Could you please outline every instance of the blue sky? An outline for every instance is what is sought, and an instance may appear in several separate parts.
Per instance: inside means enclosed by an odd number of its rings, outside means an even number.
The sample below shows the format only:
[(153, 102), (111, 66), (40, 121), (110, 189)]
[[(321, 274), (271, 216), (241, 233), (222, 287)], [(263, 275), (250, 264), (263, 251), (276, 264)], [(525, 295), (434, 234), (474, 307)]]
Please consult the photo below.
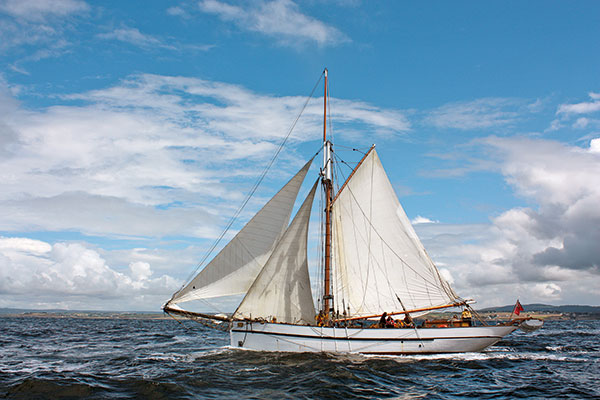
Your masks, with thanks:
[[(463, 297), (474, 297), (481, 306), (523, 302), (600, 304), (600, 211), (600, 40), (600, 5), (596, 2), (433, 2), (427, 3), (342, 1), (159, 1), (0, 0), (0, 307), (155, 310), (181, 285), (227, 222), (284, 137), (324, 67), (329, 68), (334, 139), (342, 157), (356, 160), (340, 146), (367, 147), (374, 142), (400, 199), (434, 261)], [(322, 91), (320, 86), (268, 179), (241, 217), (247, 219), (319, 148)]]

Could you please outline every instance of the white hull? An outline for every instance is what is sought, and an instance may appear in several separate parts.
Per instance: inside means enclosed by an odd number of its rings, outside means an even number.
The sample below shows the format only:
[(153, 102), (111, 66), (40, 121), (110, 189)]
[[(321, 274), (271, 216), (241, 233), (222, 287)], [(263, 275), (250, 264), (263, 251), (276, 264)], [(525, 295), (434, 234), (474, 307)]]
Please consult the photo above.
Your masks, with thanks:
[(235, 322), (230, 332), (231, 347), (263, 351), (359, 353), (366, 354), (410, 354), (478, 352), (494, 344), (515, 330), (517, 326), (489, 326), (442, 328), (413, 328), (391, 329), (355, 328), (335, 328), (268, 323)]

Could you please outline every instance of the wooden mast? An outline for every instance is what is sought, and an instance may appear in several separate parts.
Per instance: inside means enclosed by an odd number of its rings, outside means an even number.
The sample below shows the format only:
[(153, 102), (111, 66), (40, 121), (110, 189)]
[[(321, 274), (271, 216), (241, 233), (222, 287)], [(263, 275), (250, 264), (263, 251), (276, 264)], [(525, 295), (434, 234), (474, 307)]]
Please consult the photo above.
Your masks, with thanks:
[(331, 213), (333, 177), (331, 172), (331, 144), (327, 139), (327, 109), (328, 71), (325, 67), (324, 74), (324, 109), (323, 130), (324, 152), (324, 165), (322, 173), (322, 180), (325, 192), (326, 201), (325, 214), (325, 249), (324, 258), (324, 285), (323, 310), (326, 316), (329, 317), (331, 309), (330, 301), (332, 298), (330, 291), (331, 257)]

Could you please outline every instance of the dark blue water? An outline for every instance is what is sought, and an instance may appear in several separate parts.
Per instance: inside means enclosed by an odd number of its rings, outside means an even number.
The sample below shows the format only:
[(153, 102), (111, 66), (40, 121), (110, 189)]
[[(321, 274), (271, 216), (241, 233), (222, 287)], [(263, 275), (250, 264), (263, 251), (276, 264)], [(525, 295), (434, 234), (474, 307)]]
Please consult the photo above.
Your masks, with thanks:
[(373, 357), (354, 355), (264, 353), (228, 349), (228, 333), (210, 329), (189, 320), (184, 326), (172, 320), (124, 320), (25, 318), (0, 317), (0, 397), (21, 399), (58, 398), (135, 398), (158, 399), (202, 398), (401, 398), (453, 399), (458, 398), (600, 398), (600, 321), (547, 322), (542, 330), (529, 335), (517, 331), (485, 352), (456, 355)]

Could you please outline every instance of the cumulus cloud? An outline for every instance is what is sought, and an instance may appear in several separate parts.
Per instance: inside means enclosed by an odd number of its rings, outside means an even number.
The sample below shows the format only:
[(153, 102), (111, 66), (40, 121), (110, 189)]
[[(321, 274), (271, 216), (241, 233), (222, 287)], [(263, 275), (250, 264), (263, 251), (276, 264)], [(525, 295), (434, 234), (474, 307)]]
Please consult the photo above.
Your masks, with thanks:
[(595, 138), (597, 139), (592, 139), (590, 142), (590, 152), (595, 153), (600, 153), (600, 138)]
[[(24, 306), (18, 302), (24, 299), (39, 304), (49, 301), (48, 306), (55, 304), (50, 299), (60, 298), (63, 304), (69, 304), (71, 300), (75, 304), (93, 309), (103, 309), (108, 303), (117, 304), (121, 301), (121, 306), (112, 309), (125, 309), (135, 303), (141, 309), (158, 309), (162, 301), (180, 286), (182, 282), (167, 275), (155, 276), (148, 262), (140, 261), (132, 261), (129, 266), (129, 270), (119, 271), (107, 264), (97, 251), (78, 243), (56, 243), (52, 245), (42, 241), (16, 237), (8, 238), (0, 237), (0, 305), (15, 307)], [(143, 305), (142, 300), (149, 302)]]
[[(157, 245), (157, 249), (106, 250), (82, 243), (50, 243), (21, 237), (0, 239), (0, 306), (138, 309), (157, 309), (175, 290), (204, 252), (196, 238), (205, 239), (217, 236), (224, 217), (232, 214), (252, 183), (283, 138), (306, 98), (299, 96), (275, 97), (258, 94), (236, 85), (190, 78), (139, 74), (111, 87), (87, 92), (56, 96), (52, 99), (59, 104), (36, 110), (22, 109), (5, 84), (0, 86), (0, 179), (4, 183), (0, 195), (0, 231), (9, 232), (73, 232), (95, 236), (100, 243), (109, 238)], [(340, 121), (337, 127), (362, 126), (374, 132), (401, 133), (410, 127), (402, 112), (377, 108), (366, 103), (333, 98)], [(296, 146), (315, 139), (317, 150), (322, 127), (322, 99), (315, 99), (307, 108), (294, 133), (278, 172), (273, 177), (272, 188), (265, 187), (267, 197), (305, 161), (293, 153)], [(257, 195), (248, 206), (256, 210), (266, 200)], [(176, 243), (177, 250), (164, 248), (164, 239)]]
[[(262, 165), (271, 157), (304, 101), (303, 96), (273, 97), (254, 93), (240, 86), (191, 78), (150, 75), (133, 76), (118, 85), (104, 89), (61, 96), (63, 104), (36, 111), (21, 110), (5, 88), (0, 99), (0, 129), (7, 133), (0, 144), (0, 178), (4, 185), (0, 197), (0, 229), (11, 231), (35, 230), (72, 230), (98, 235), (127, 235), (138, 236), (177, 235), (212, 237), (216, 231), (204, 227), (217, 225), (221, 215), (230, 215), (247, 191), (248, 182), (258, 175)], [(402, 112), (377, 108), (364, 103), (334, 99), (341, 128), (347, 124), (364, 126), (375, 132), (408, 129)], [(291, 139), (291, 148), (287, 153), (289, 173), (305, 161), (294, 158), (293, 145), (320, 138), (322, 106), (316, 101), (310, 104)], [(263, 201), (258, 197), (251, 206)]]
[(147, 281), (152, 274), (151, 268), (149, 263), (141, 261), (129, 263), (129, 267), (131, 271), (131, 276), (134, 281), (140, 282)]
[(281, 0), (250, 2), (239, 5), (234, 5), (216, 0), (204, 0), (199, 3), (200, 11), (217, 15), (221, 20), (235, 23), (239, 28), (273, 37), (282, 45), (297, 45), (299, 41), (307, 41), (314, 42), (321, 46), (330, 46), (349, 41), (348, 37), (337, 29), (301, 12), (297, 4), (290, 0)]
[(598, 285), (600, 272), (600, 207), (600, 156), (593, 146), (582, 148), (542, 139), (489, 137), (480, 141), (490, 154), (496, 157), (501, 173), (517, 194), (537, 206), (513, 208), (492, 219), (491, 225), (463, 226), (450, 226), (442, 224), (423, 224), (415, 226), (429, 251), (440, 265), (449, 268), (459, 290), (480, 298), (502, 298), (502, 291), (513, 292), (515, 297), (525, 294), (536, 301), (561, 299), (567, 293), (566, 286), (579, 293), (587, 292), (599, 299), (594, 288)]
[(506, 180), (523, 196), (533, 200), (539, 205), (536, 209), (529, 208), (513, 209), (495, 219), (496, 226), (508, 234), (517, 231), (519, 240), (511, 240), (517, 250), (523, 250), (529, 267), (533, 267), (529, 274), (551, 275), (554, 267), (575, 270), (581, 269), (600, 274), (600, 250), (597, 245), (600, 241), (600, 210), (597, 206), (600, 201), (600, 156), (590, 149), (569, 146), (552, 141), (523, 139), (509, 139), (489, 138), (485, 143), (501, 153), (504, 160), (502, 171)]
[(559, 299), (562, 290), (560, 286), (554, 283), (541, 283), (533, 286), (533, 293), (540, 298), (548, 300), (552, 300)]
[(413, 225), (420, 224), (428, 224), (437, 223), (440, 221), (435, 221), (428, 218), (417, 215), (416, 217), (411, 220), (411, 222)]

